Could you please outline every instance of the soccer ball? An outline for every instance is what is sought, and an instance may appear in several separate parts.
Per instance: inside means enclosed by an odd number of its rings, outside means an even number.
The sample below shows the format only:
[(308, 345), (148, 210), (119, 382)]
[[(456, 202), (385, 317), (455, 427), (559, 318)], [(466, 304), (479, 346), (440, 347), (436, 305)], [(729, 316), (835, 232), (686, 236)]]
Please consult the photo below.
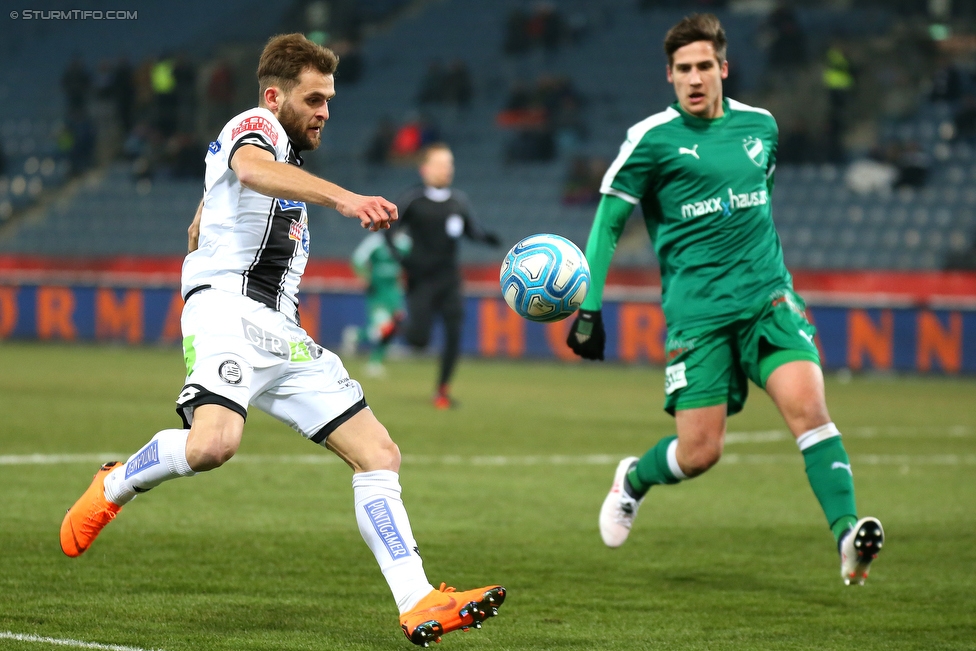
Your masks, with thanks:
[(537, 234), (525, 238), (516, 244), (506, 256), (501, 266), (500, 275), (501, 292), (509, 306), (522, 317), (535, 322), (552, 322), (564, 319), (577, 310), (583, 302), (591, 282), (587, 261), (578, 247), (566, 238), (552, 234)]

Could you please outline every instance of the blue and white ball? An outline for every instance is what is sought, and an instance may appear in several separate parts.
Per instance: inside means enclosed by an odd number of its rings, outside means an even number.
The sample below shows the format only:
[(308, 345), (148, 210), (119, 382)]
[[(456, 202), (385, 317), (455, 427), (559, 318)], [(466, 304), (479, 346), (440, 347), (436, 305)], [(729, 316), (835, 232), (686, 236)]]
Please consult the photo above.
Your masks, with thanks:
[(509, 306), (522, 317), (535, 322), (552, 322), (564, 319), (577, 310), (583, 302), (591, 283), (589, 268), (584, 255), (574, 243), (563, 237), (552, 234), (538, 234), (524, 238), (513, 247), (502, 263), (500, 274), (501, 292)]

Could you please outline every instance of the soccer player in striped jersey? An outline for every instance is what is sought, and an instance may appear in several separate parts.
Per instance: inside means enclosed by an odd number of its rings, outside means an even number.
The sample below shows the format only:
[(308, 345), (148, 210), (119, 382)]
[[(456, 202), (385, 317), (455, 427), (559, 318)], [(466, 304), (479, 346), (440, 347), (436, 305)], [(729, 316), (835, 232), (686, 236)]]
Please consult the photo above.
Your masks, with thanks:
[(654, 485), (673, 484), (701, 475), (721, 459), (727, 418), (744, 408), (750, 379), (767, 392), (784, 418), (804, 458), (809, 483), (822, 508), (841, 557), (841, 575), (846, 584), (862, 584), (885, 538), (881, 523), (874, 517), (857, 518), (851, 465), (839, 432), (828, 412), (814, 326), (806, 319), (804, 301), (794, 292), (770, 211), (779, 130), (770, 112), (723, 97), (722, 80), (728, 76), (725, 33), (715, 15), (696, 13), (680, 21), (666, 34), (667, 76), (678, 98), (673, 105), (631, 127), (617, 157), (604, 176), (601, 198), (586, 249), (593, 283), (566, 342), (580, 357), (603, 360), (605, 335), (600, 311), (606, 274), (623, 227), (635, 205), (640, 204), (661, 267), (662, 305), (668, 328), (665, 377), (665, 409), (675, 417), (677, 434), (661, 440), (642, 456), (621, 460), (598, 518), (603, 541), (612, 548), (625, 543), (643, 498)]
[(182, 290), (185, 304), (181, 320), (187, 375), (176, 405), (184, 426), (161, 431), (125, 462), (107, 462), (64, 518), (60, 533), (61, 550), (71, 558), (83, 554), (124, 505), (163, 482), (218, 468), (230, 459), (240, 446), (249, 406), (256, 406), (342, 458), (353, 470), (352, 484), (357, 523), (394, 596), (404, 634), (415, 644), (426, 646), (446, 632), (473, 626), (496, 613), (506, 594), (498, 584), (459, 593), (443, 584), (436, 591), (428, 581), (401, 496), (398, 448), (367, 405), (360, 384), (349, 376), (338, 357), (314, 342), (299, 323), (297, 293), (310, 249), (306, 201), (333, 208), (372, 231), (386, 230), (397, 217), (397, 206), (381, 197), (361, 196), (301, 170), (300, 151), (318, 148), (334, 90), (335, 53), (295, 33), (273, 37), (264, 48), (258, 67), (260, 105), (231, 119), (208, 149), (204, 199), (189, 231), (190, 252), (183, 265)]

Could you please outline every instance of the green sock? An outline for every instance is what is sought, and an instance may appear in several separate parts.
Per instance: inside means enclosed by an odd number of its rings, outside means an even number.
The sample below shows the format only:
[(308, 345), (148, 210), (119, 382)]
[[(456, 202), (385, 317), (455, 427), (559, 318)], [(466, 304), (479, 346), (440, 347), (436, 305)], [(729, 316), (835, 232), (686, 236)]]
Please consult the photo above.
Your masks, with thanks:
[(676, 475), (670, 466), (668, 459), (668, 448), (677, 440), (677, 436), (670, 436), (662, 439), (639, 459), (635, 467), (631, 469), (627, 475), (627, 483), (631, 489), (627, 492), (639, 500), (653, 485), (677, 483), (686, 477)]
[(809, 482), (822, 508), (835, 539), (839, 539), (857, 520), (853, 479), (849, 459), (839, 435), (824, 439), (802, 450)]

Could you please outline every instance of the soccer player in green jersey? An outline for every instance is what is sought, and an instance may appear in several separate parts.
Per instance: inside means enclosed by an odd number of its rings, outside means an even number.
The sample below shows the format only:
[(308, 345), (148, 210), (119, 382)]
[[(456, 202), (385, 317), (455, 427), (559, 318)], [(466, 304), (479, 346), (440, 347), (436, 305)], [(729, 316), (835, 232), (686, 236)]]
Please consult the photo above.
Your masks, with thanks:
[[(362, 328), (351, 327), (344, 335), (348, 348), (354, 350), (358, 342), (366, 343), (371, 347), (369, 359), (365, 371), (370, 377), (382, 377), (385, 373), (384, 362), (389, 344), (404, 318), (404, 295), (400, 280), (401, 268), (398, 261), (409, 253), (411, 246), (410, 237), (400, 231), (388, 241), (380, 232), (367, 235), (353, 253), (351, 261), (354, 271), (367, 283), (366, 294), (367, 324)], [(396, 248), (396, 257), (391, 250), (391, 246)]]
[(635, 205), (640, 204), (661, 267), (663, 308), (669, 330), (666, 344), (665, 409), (675, 417), (677, 435), (664, 438), (639, 458), (631, 456), (620, 461), (598, 522), (605, 544), (615, 548), (625, 542), (643, 498), (653, 485), (674, 484), (702, 474), (719, 461), (723, 448), (727, 417), (743, 409), (750, 379), (769, 394), (793, 435), (804, 458), (808, 479), (841, 552), (841, 576), (846, 584), (862, 584), (885, 538), (877, 518), (856, 516), (852, 469), (838, 430), (829, 416), (814, 328), (805, 317), (805, 304), (794, 291), (770, 213), (778, 130), (770, 112), (723, 97), (721, 81), (727, 77), (726, 36), (716, 16), (696, 13), (683, 19), (668, 32), (663, 45), (668, 58), (667, 77), (678, 97), (675, 104), (631, 127), (617, 157), (604, 177), (599, 204), (586, 249), (593, 283), (566, 341), (578, 356), (603, 360), (605, 339), (600, 310), (606, 275), (621, 232)]

